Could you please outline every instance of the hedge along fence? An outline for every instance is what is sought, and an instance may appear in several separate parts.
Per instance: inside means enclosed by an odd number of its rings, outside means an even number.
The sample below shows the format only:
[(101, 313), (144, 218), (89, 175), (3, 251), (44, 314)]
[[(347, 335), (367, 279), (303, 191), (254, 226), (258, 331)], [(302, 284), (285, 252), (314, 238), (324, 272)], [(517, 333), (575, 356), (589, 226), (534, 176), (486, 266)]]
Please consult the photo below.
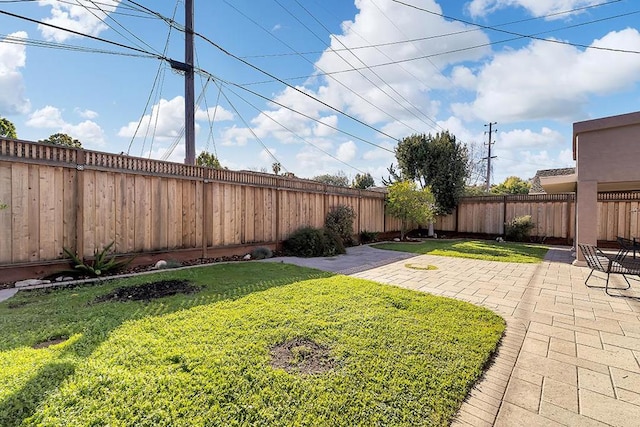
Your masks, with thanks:
[(202, 248), (204, 256), (207, 249), (246, 244), (275, 244), (302, 226), (322, 227), (329, 208), (340, 205), (350, 205), (356, 213), (354, 231), (393, 231), (384, 227), (394, 223), (384, 219), (384, 193), (330, 186), (311, 181), (260, 173), (220, 170), (15, 140), (0, 139), (0, 201), (9, 207), (0, 211), (0, 265), (28, 262), (34, 263), (63, 258), (63, 246), (87, 257), (113, 240), (115, 253), (151, 252)]

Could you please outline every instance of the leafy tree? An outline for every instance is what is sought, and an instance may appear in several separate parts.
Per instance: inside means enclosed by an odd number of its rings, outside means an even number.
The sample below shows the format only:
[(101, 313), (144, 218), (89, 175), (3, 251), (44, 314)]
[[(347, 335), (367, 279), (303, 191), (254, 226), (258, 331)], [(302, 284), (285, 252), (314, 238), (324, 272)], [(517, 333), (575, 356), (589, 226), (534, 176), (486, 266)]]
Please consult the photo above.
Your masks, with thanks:
[(281, 170), (281, 164), (278, 162), (274, 162), (272, 165), (273, 174), (278, 175)]
[(486, 188), (484, 185), (466, 185), (465, 188), (463, 195), (466, 196), (483, 196), (487, 195)]
[(208, 167), (216, 169), (223, 169), (219, 161), (215, 155), (206, 151), (202, 151), (196, 159), (196, 165)]
[(15, 139), (17, 138), (17, 135), (15, 126), (12, 122), (5, 118), (0, 117), (0, 137), (3, 137)]
[(505, 181), (499, 184), (492, 186), (490, 192), (493, 194), (528, 194), (531, 187), (530, 183), (516, 176), (511, 176), (507, 178), (506, 177)]
[(337, 174), (333, 175), (329, 174), (319, 175), (311, 179), (319, 182), (329, 185), (345, 187), (349, 187), (349, 179), (343, 171), (339, 171)]
[(75, 139), (68, 135), (63, 133), (57, 133), (51, 135), (46, 139), (37, 141), (39, 142), (56, 145), (60, 145), (75, 148), (82, 148), (82, 144), (79, 140)]
[(438, 214), (450, 214), (457, 205), (459, 198), (463, 195), (465, 187), (465, 180), (468, 175), (468, 154), (465, 146), (457, 142), (455, 136), (446, 131), (434, 135), (413, 135), (403, 139), (396, 148), (396, 156), (401, 173), (405, 178), (419, 182), (422, 188), (429, 187), (435, 199)]
[(353, 181), (352, 186), (353, 188), (366, 189), (374, 186), (375, 182), (371, 175), (372, 174), (367, 173), (365, 174), (356, 174), (356, 175)]
[(412, 181), (401, 181), (395, 183), (388, 187), (387, 204), (387, 212), (392, 216), (401, 220), (401, 239), (403, 239), (410, 221), (420, 224), (432, 223), (434, 217), (435, 211), (434, 207), (435, 199), (429, 188), (418, 189), (416, 183)]

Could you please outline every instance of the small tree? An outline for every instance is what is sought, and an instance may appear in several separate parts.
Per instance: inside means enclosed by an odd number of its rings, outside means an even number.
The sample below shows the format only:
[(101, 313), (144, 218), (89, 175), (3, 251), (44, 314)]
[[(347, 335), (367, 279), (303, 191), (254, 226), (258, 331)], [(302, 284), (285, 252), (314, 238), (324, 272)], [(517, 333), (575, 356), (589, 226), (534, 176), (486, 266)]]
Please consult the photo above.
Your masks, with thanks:
[(417, 189), (416, 183), (412, 181), (403, 181), (392, 184), (388, 189), (387, 202), (387, 212), (394, 217), (401, 220), (401, 239), (404, 239), (407, 228), (410, 222), (415, 222), (419, 224), (426, 224), (432, 222), (435, 215), (435, 200), (429, 188)]
[(329, 185), (344, 187), (349, 187), (349, 180), (346, 175), (343, 171), (340, 171), (334, 175), (328, 174), (321, 175), (315, 176), (312, 180), (320, 182)]
[(375, 182), (371, 174), (367, 173), (365, 174), (356, 174), (356, 175), (353, 181), (352, 186), (353, 188), (366, 189), (374, 186)]
[(12, 122), (5, 118), (0, 117), (0, 137), (3, 137), (15, 139), (17, 138), (17, 135), (15, 126)]
[(531, 185), (528, 181), (523, 180), (516, 176), (511, 176), (506, 178), (504, 182), (497, 185), (491, 186), (491, 194), (528, 194), (530, 189)]
[(37, 141), (40, 142), (55, 145), (67, 146), (74, 148), (82, 148), (82, 144), (79, 140), (75, 139), (68, 135), (63, 133), (57, 133), (51, 135), (46, 139)]
[(216, 169), (223, 169), (219, 161), (215, 155), (206, 151), (202, 151), (198, 156), (196, 160), (196, 165), (208, 167)]
[(278, 162), (274, 162), (272, 165), (273, 174), (278, 175), (281, 170), (281, 164)]

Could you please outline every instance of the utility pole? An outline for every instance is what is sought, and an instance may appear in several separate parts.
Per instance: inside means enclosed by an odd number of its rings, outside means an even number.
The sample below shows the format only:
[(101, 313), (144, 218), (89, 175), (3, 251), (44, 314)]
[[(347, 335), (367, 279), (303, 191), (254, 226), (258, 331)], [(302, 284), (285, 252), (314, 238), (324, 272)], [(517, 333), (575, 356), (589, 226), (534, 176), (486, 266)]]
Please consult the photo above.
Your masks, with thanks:
[(195, 119), (194, 90), (194, 41), (193, 20), (194, 16), (193, 5), (193, 0), (185, 0), (185, 151), (186, 155), (184, 164), (195, 165)]
[(488, 133), (488, 144), (484, 144), (488, 146), (488, 156), (486, 157), (487, 161), (487, 166), (486, 187), (486, 191), (489, 192), (490, 190), (491, 166), (491, 159), (497, 157), (491, 155), (491, 148), (494, 143), (492, 141), (492, 134), (498, 131), (492, 127), (498, 123), (496, 122), (491, 122), (483, 126), (489, 127), (489, 131), (484, 133)]

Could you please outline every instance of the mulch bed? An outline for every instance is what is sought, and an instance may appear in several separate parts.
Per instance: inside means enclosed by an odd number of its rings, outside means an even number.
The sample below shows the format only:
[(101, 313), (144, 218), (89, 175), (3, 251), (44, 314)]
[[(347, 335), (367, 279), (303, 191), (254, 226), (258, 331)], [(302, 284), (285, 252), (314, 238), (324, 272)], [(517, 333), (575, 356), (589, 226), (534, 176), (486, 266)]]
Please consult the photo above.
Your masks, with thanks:
[(195, 293), (201, 290), (201, 287), (192, 284), (186, 280), (164, 280), (132, 286), (120, 287), (107, 294), (97, 297), (92, 303), (96, 303), (118, 301), (147, 301), (177, 294), (188, 294)]

